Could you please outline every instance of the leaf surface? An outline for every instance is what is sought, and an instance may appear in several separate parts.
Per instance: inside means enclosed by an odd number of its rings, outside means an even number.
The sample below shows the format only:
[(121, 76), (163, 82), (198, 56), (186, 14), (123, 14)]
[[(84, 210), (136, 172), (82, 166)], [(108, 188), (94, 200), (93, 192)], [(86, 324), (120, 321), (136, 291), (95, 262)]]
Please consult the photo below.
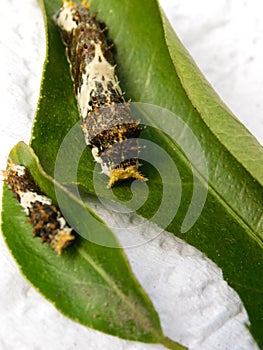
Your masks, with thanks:
[[(52, 179), (42, 169), (37, 158), (30, 147), (21, 142), (13, 148), (10, 154), (10, 158), (13, 162), (25, 165), (30, 171), (37, 182), (48, 196), (55, 197), (55, 191), (64, 202), (65, 207), (70, 208), (71, 215), (75, 215), (79, 219), (74, 222), (76, 230), (89, 233), (94, 231), (99, 233), (106, 245), (95, 244), (85, 237), (78, 237), (76, 242), (60, 256), (53, 251), (47, 244), (41, 245), (39, 239), (32, 239), (32, 228), (21, 206), (5, 184), (4, 189), (2, 220), (2, 226), (6, 241), (22, 271), (32, 284), (63, 313), (73, 319), (89, 327), (126, 339), (154, 343), (161, 343), (172, 349), (185, 349), (185, 348), (165, 337), (162, 333), (157, 315), (149, 299), (137, 281), (134, 277), (126, 258), (115, 236), (105, 224), (85, 205), (58, 183), (54, 184)], [(87, 220), (87, 211), (95, 220)], [(116, 248), (109, 248), (108, 244), (115, 245)]]

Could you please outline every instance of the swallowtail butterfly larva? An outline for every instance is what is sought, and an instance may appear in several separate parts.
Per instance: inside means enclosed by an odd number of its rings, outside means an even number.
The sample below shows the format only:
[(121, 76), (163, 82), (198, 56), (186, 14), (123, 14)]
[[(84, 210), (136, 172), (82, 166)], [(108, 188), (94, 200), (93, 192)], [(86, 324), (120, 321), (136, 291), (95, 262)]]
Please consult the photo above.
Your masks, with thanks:
[(142, 130), (139, 126), (139, 122), (133, 119), (129, 105), (125, 100), (115, 73), (115, 67), (112, 52), (112, 45), (107, 38), (105, 24), (96, 20), (96, 15), (90, 13), (89, 6), (86, 2), (76, 3), (69, 1), (63, 1), (63, 5), (56, 15), (56, 22), (59, 28), (63, 42), (66, 47), (66, 53), (69, 63), (79, 110), (82, 117), (82, 127), (86, 144), (91, 147), (94, 159), (101, 164), (102, 172), (109, 177), (108, 187), (112, 187), (115, 182), (131, 178), (146, 180), (138, 171), (139, 165), (138, 156), (139, 148), (136, 140)]
[(52, 203), (52, 200), (43, 194), (35, 182), (27, 167), (10, 162), (8, 168), (3, 173), (5, 180), (19, 202), (28, 217), (33, 229), (33, 233), (36, 237), (40, 237), (42, 242), (46, 242), (60, 254), (64, 248), (66, 248), (75, 238), (75, 232), (67, 224), (56, 205)]

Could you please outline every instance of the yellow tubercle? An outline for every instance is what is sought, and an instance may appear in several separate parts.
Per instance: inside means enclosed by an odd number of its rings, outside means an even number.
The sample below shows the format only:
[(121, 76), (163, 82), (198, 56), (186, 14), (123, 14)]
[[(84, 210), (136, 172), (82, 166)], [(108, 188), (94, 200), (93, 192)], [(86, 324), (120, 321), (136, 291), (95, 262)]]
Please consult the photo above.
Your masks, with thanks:
[[(72, 8), (75, 7), (75, 3), (71, 0), (62, 0), (62, 3), (63, 5), (66, 4), (70, 7)], [(91, 0), (90, 1), (86, 0), (82, 0), (81, 4), (89, 10), (91, 6)]]
[(91, 6), (91, 0), (89, 1), (85, 0), (81, 0), (83, 1), (81, 2), (83, 6), (84, 6), (89, 10)]
[(52, 237), (51, 239), (50, 246), (56, 250), (60, 256), (64, 248), (66, 248), (71, 242), (71, 241), (75, 239), (75, 236), (70, 234), (68, 231), (63, 230), (59, 230), (55, 237)]
[(118, 168), (112, 171), (110, 175), (110, 179), (108, 184), (108, 188), (110, 188), (118, 181), (125, 180), (131, 178), (133, 178), (138, 179), (144, 181), (145, 181), (149, 180), (142, 175), (141, 175), (136, 165), (131, 165), (133, 166), (129, 166), (124, 169), (120, 168)]
[(63, 4), (68, 4), (68, 6), (73, 7), (71, 8), (75, 7), (75, 5), (73, 1), (71, 0), (62, 0), (62, 4), (65, 5)]

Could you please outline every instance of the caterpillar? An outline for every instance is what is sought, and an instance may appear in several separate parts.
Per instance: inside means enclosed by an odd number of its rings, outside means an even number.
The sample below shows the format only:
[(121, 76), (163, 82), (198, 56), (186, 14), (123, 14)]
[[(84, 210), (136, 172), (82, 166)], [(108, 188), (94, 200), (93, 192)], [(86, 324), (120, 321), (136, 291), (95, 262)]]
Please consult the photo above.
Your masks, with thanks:
[(68, 226), (56, 205), (52, 203), (52, 200), (43, 194), (35, 182), (28, 169), (22, 165), (16, 164), (14, 162), (10, 162), (7, 170), (3, 171), (4, 180), (12, 191), (27, 215), (32, 226), (32, 230), (35, 237), (40, 237), (41, 241), (47, 243), (56, 250), (59, 255), (61, 254), (63, 249), (67, 247), (75, 238), (76, 233), (72, 228)]
[(136, 139), (138, 138), (142, 129), (137, 121), (133, 119), (129, 105), (125, 100), (116, 75), (111, 43), (107, 38), (106, 33), (107, 29), (104, 23), (97, 21), (95, 14), (90, 13), (90, 6), (85, 1), (80, 3), (64, 0), (63, 5), (55, 16), (55, 20), (61, 34), (62, 40), (66, 48), (66, 54), (69, 64), (79, 111), (82, 118), (82, 128), (86, 144), (92, 149), (92, 154), (96, 162), (100, 163), (102, 172), (109, 177), (108, 187), (112, 187), (117, 181), (133, 178), (145, 181), (147, 180), (138, 170), (140, 165), (138, 159), (139, 147)]

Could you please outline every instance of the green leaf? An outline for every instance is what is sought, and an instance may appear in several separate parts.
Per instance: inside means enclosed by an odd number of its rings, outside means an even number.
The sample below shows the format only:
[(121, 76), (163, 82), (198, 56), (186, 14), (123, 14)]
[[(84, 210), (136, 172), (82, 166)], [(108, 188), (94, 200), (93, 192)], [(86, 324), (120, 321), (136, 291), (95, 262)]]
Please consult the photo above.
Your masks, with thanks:
[[(263, 259), (262, 248), (263, 226), (263, 200), (262, 177), (263, 155), (261, 147), (242, 125), (234, 118), (203, 77), (171, 29), (154, 0), (114, 1), (93, 0), (92, 9), (98, 12), (98, 17), (106, 22), (109, 29), (109, 35), (115, 43), (118, 75), (127, 97), (137, 102), (141, 101), (165, 108), (179, 116), (195, 135), (204, 153), (207, 169), (198, 166), (198, 162), (190, 164), (178, 140), (183, 139), (186, 149), (193, 149), (192, 139), (188, 140), (182, 129), (175, 141), (159, 130), (153, 130), (154, 126), (163, 128), (168, 119), (164, 112), (160, 117), (148, 114), (146, 109), (146, 120), (150, 120), (153, 127), (148, 127), (141, 136), (162, 147), (175, 162), (181, 182), (177, 178), (171, 179), (173, 172), (165, 171), (164, 178), (169, 180), (164, 182), (147, 162), (141, 171), (149, 178), (148, 185), (149, 193), (145, 204), (136, 211), (146, 218), (151, 218), (159, 208), (164, 187), (178, 192), (179, 196), (168, 201), (167, 209), (174, 209), (175, 215), (167, 229), (202, 251), (222, 268), (225, 279), (239, 294), (249, 314), (251, 325), (251, 331), (259, 344), (263, 347), (263, 277)], [(60, 39), (51, 17), (60, 6), (59, 1), (46, 1), (45, 6), (48, 34), (48, 57), (39, 108), (34, 127), (32, 145), (47, 172), (53, 174), (60, 145), (70, 129), (79, 119), (68, 66)], [(78, 169), (78, 181), (87, 191), (111, 198), (108, 191), (103, 190), (103, 186), (94, 189), (93, 176), (103, 178), (95, 167), (90, 153), (87, 149), (83, 154)], [(184, 234), (182, 228), (195, 188), (199, 188), (199, 193), (206, 191), (207, 174), (204, 170), (208, 171), (208, 190), (206, 202), (201, 215), (195, 224)], [(124, 204), (131, 195), (129, 184), (121, 183), (114, 191), (115, 196)], [(73, 170), (67, 159), (62, 157), (66, 175), (60, 179), (66, 183), (76, 180), (69, 175)], [(181, 190), (182, 198), (179, 210), (177, 208)], [(70, 154), (70, 160), (74, 159), (74, 149)], [(175, 118), (175, 127), (179, 124)]]
[[(95, 244), (82, 237), (78, 237), (77, 242), (69, 249), (63, 252), (62, 256), (58, 256), (48, 245), (41, 245), (39, 239), (34, 239), (31, 232), (32, 228), (21, 206), (5, 184), (4, 188), (2, 226), (6, 241), (22, 271), (32, 284), (63, 313), (73, 319), (83, 324), (101, 331), (127, 339), (153, 343), (161, 343), (171, 349), (185, 349), (164, 336), (161, 330), (158, 317), (150, 301), (134, 277), (122, 249), (106, 247), (110, 244), (118, 248), (119, 244), (114, 235), (106, 225), (85, 205), (58, 183), (54, 184), (52, 179), (42, 169), (37, 158), (30, 147), (21, 142), (13, 148), (10, 154), (10, 158), (13, 162), (25, 165), (33, 175), (35, 180), (48, 195), (55, 198), (54, 188), (64, 202), (65, 206), (71, 208), (71, 214), (79, 217), (74, 227), (79, 231), (79, 225), (84, 222), (84, 226), (80, 230), (99, 232), (106, 245)], [(95, 220), (87, 219), (87, 211)]]

